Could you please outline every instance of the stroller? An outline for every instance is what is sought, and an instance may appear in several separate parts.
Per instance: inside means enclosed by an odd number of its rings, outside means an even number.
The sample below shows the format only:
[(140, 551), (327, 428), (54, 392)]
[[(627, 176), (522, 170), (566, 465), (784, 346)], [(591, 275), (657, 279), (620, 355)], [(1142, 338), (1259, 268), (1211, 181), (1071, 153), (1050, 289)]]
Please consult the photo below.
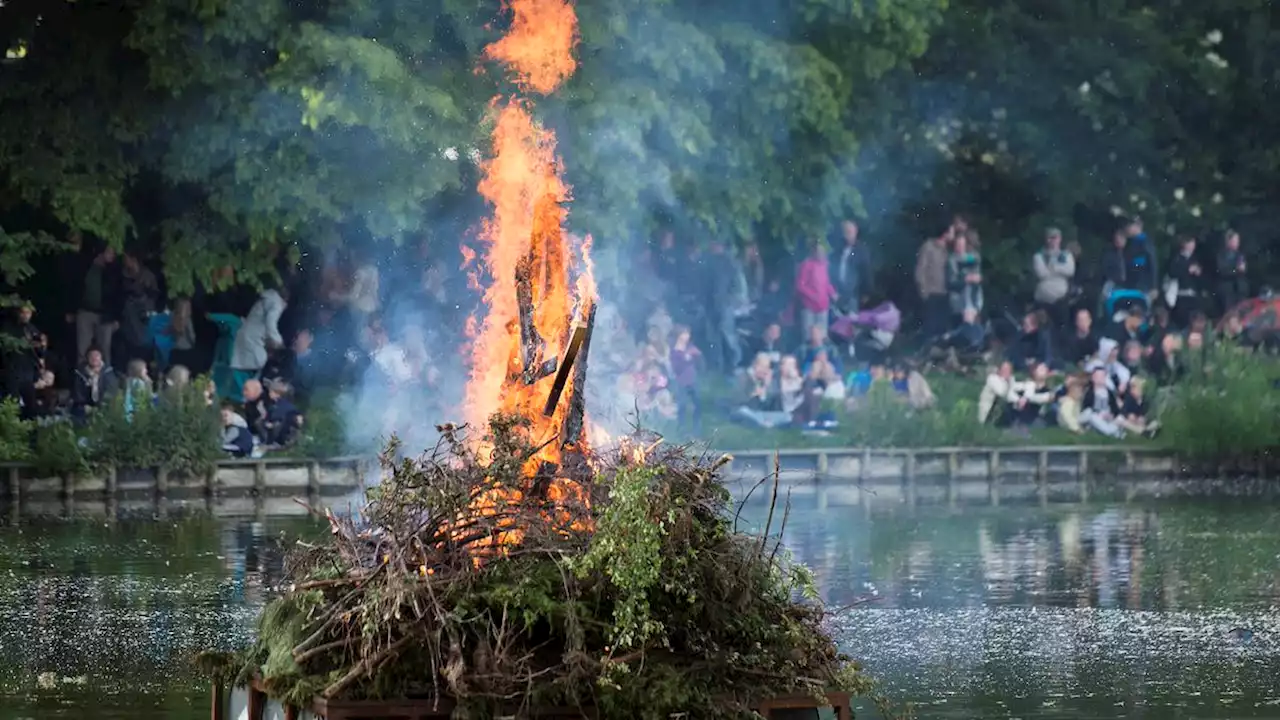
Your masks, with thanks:
[(833, 341), (838, 341), (847, 347), (850, 359), (877, 364), (884, 362), (901, 325), (901, 312), (892, 302), (884, 302), (874, 308), (842, 316), (833, 322), (830, 329), (830, 334)]
[(1102, 316), (1113, 322), (1120, 322), (1123, 318), (1122, 313), (1126, 313), (1136, 307), (1140, 308), (1148, 318), (1152, 309), (1148, 296), (1140, 290), (1132, 289), (1115, 289), (1107, 297), (1104, 304), (1104, 311)]

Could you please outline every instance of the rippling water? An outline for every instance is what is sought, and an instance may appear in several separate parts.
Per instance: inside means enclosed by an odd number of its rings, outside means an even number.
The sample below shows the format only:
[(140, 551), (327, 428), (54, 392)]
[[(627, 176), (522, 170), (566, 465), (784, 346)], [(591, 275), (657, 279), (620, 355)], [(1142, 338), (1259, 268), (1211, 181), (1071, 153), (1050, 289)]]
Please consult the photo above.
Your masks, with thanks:
[[(833, 622), (843, 645), (878, 677), (891, 697), (912, 702), (920, 718), (1280, 718), (1280, 504), (1241, 499), (1117, 504), (948, 509), (893, 507), (868, 511), (811, 493), (794, 500), (783, 537), (787, 546), (814, 569), (822, 595), (839, 611)], [(244, 642), (268, 587), (279, 579), (282, 537), (315, 532), (315, 527), (295, 521), (256, 523), (194, 518), (175, 521), (52, 521), (0, 528), (0, 718), (207, 719), (207, 689), (186, 664), (194, 651)], [(764, 498), (754, 498), (741, 517), (748, 526), (764, 523)]]

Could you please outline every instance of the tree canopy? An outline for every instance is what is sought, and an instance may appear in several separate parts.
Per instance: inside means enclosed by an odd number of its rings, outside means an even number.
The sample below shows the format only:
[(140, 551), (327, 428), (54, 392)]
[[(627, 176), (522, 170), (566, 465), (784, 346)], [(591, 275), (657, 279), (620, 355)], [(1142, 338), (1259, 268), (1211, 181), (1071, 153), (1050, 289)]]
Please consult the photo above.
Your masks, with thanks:
[[(1270, 225), (1280, 155), (1268, 117), (1278, 62), (1268, 2), (1179, 0), (1168, 7), (1127, 1), (827, 0), (685, 3), (670, 0), (581, 0), (579, 70), (564, 89), (537, 105), (540, 119), (556, 130), (574, 197), (570, 223), (606, 243), (672, 223), (691, 236), (792, 243), (822, 233), (843, 215), (866, 217), (890, 264), (903, 265), (923, 232), (935, 232), (946, 211), (969, 210), (991, 238), (1017, 238), (1026, 246), (1045, 223), (1077, 229), (1083, 241), (1101, 241), (1117, 214), (1141, 214), (1158, 234)], [(475, 205), (476, 161), (488, 149), (486, 111), (493, 96), (514, 92), (500, 71), (482, 60), (482, 48), (500, 34), (505, 13), (498, 2), (372, 0), (7, 0), (0, 8), (0, 44), (9, 50), (0, 68), (0, 226), (0, 251), (10, 254), (52, 247), (40, 233), (75, 227), (120, 247), (136, 241), (159, 254), (171, 289), (230, 281), (214, 271), (233, 266), (242, 280), (267, 274), (279, 252), (419, 238)]]

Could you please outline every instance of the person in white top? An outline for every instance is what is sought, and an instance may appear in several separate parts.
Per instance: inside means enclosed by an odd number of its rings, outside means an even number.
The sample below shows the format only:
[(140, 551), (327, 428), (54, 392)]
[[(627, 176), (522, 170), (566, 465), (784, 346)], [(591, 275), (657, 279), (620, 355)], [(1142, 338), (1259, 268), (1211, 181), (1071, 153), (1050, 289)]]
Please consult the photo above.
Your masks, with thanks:
[(235, 370), (257, 372), (266, 364), (269, 349), (283, 347), (283, 340), (278, 325), (280, 318), (287, 306), (286, 296), (282, 290), (268, 289), (263, 291), (237, 331), (232, 352), (231, 367)]

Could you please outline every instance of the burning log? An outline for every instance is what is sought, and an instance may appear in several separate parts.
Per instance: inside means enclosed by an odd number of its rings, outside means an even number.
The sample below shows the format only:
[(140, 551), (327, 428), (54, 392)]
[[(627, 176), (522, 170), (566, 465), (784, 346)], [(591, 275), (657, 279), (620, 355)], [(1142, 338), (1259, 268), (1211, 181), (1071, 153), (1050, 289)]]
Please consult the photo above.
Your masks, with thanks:
[(531, 255), (520, 262), (516, 271), (516, 283), (520, 336), (522, 355), (522, 369), (520, 380), (526, 385), (532, 385), (556, 371), (558, 361), (555, 357), (542, 361), (546, 346), (535, 324), (532, 273), (533, 260)]
[(575, 360), (573, 386), (569, 409), (564, 421), (561, 434), (562, 447), (576, 446), (580, 444), (586, 420), (586, 391), (587, 367), (591, 337), (596, 315), (596, 306), (593, 301), (586, 316), (585, 324), (579, 329), (582, 334), (580, 349)]

